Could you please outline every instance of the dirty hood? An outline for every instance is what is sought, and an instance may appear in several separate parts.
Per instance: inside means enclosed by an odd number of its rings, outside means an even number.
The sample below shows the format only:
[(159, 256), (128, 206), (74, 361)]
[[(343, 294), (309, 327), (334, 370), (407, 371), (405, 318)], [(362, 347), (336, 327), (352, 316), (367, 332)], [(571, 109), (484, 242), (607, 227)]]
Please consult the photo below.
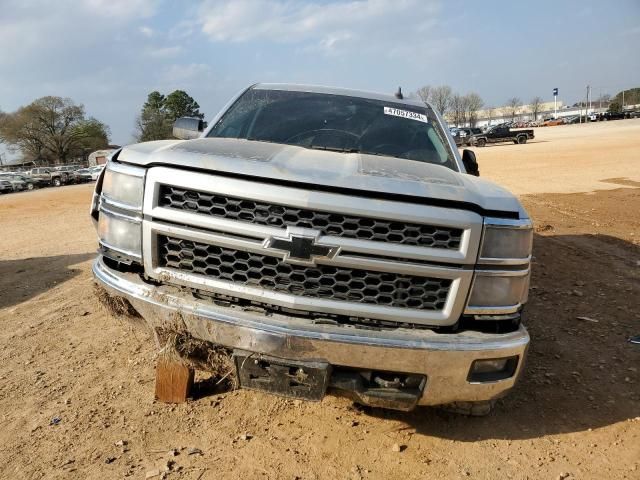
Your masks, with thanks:
[(318, 150), (294, 146), (240, 139), (214, 138), (201, 138), (193, 140), (168, 140), (142, 143), (124, 147), (118, 157), (118, 161), (144, 166), (159, 165), (202, 169), (214, 172), (237, 174), (274, 180), (361, 190), (385, 194), (414, 196), (444, 202), (458, 202), (462, 204), (473, 205), (490, 212), (501, 212), (525, 218), (526, 214), (515, 196), (506, 190), (484, 179), (456, 172), (442, 166), (390, 157), (353, 153), (346, 153)]

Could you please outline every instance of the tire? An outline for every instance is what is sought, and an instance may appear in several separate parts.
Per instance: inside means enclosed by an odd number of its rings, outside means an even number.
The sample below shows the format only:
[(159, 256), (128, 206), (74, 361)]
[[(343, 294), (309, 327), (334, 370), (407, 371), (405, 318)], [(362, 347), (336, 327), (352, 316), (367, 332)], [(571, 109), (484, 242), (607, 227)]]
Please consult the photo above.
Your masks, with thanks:
[(457, 402), (440, 406), (439, 408), (446, 412), (469, 416), (481, 417), (490, 414), (495, 404), (495, 400), (489, 400), (491, 401), (469, 402)]
[(27, 186), (27, 190), (30, 191), (35, 189), (33, 188), (35, 188), (33, 183), (28, 183)]
[(52, 179), (52, 185), (55, 187), (60, 187), (62, 183), (61, 184), (61, 179), (59, 177), (55, 177), (57, 178)]
[(482, 138), (481, 138), (477, 140), (477, 146), (480, 147), (485, 147), (486, 145), (486, 139)]
[(521, 135), (517, 137), (517, 143), (520, 144), (525, 144), (527, 141), (527, 136), (525, 135)]

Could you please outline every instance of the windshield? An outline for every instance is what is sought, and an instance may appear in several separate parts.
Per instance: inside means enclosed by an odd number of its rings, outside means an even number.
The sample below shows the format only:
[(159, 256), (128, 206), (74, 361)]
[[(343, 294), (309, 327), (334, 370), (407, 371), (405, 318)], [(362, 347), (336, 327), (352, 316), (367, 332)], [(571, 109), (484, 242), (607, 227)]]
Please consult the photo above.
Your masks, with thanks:
[(433, 111), (429, 108), (357, 97), (304, 92), (252, 89), (241, 96), (210, 131), (208, 137), (236, 138), (285, 144), (317, 149), (388, 156), (442, 165), (457, 171), (453, 154), (447, 145), (446, 135), (441, 128)]

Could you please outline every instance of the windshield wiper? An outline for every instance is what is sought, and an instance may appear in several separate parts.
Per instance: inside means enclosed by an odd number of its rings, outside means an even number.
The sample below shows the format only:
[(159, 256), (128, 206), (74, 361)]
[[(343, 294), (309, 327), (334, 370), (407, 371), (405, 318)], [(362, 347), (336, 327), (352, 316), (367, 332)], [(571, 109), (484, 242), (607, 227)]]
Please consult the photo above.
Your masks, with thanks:
[(323, 150), (344, 153), (360, 153), (360, 150), (355, 148), (347, 148), (335, 147), (319, 145), (309, 145), (305, 146), (301, 145), (295, 145), (297, 146), (301, 146), (305, 148)]

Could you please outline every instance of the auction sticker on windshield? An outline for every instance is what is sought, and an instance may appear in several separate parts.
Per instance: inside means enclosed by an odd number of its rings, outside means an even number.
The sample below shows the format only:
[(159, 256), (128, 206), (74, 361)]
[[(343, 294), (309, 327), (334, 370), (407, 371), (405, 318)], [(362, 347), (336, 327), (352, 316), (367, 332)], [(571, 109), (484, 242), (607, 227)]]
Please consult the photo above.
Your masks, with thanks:
[(384, 114), (400, 117), (423, 122), (428, 123), (427, 116), (423, 114), (414, 112), (385, 106), (384, 109)]

